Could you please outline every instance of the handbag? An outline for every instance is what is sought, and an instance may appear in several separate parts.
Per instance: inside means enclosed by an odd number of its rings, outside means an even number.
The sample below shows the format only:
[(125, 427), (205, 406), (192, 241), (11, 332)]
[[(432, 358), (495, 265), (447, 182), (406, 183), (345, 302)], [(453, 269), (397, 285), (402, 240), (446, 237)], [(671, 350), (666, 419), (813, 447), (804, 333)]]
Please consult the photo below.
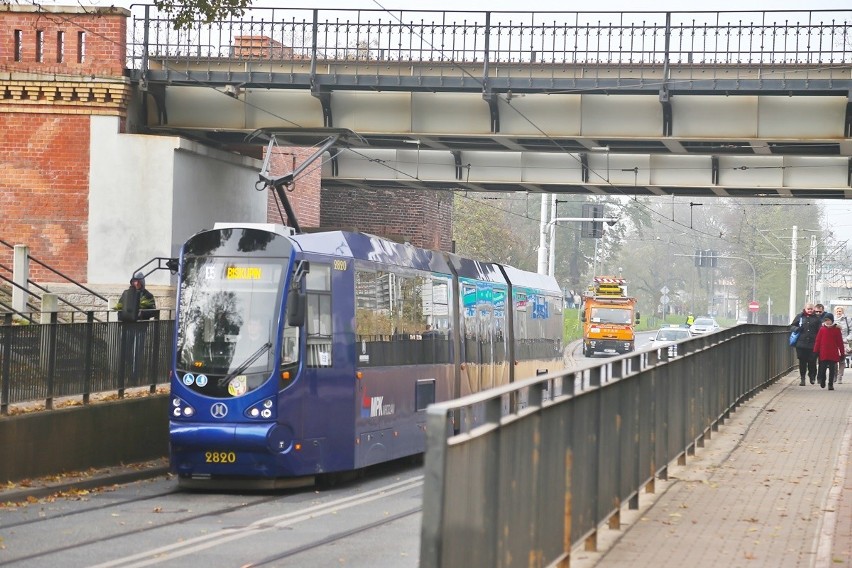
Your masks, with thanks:
[(798, 329), (791, 332), (789, 340), (789, 345), (791, 346), (795, 346), (799, 337), (800, 333)]
[(802, 322), (801, 316), (799, 320), (799, 325), (796, 329), (791, 332), (789, 339), (789, 345), (795, 347), (800, 334)]

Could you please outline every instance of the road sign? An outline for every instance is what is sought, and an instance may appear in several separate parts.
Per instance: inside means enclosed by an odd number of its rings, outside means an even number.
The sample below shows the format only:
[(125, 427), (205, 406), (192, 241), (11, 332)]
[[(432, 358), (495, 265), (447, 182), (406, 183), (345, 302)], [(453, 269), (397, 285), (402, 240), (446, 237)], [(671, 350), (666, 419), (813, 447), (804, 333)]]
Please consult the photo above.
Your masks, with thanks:
[(748, 305), (748, 308), (750, 312), (758, 312), (760, 307), (759, 302), (755, 301), (751, 301)]
[(664, 295), (661, 296), (660, 301), (663, 305), (667, 305), (668, 304), (670, 300), (669, 296), (664, 294)]

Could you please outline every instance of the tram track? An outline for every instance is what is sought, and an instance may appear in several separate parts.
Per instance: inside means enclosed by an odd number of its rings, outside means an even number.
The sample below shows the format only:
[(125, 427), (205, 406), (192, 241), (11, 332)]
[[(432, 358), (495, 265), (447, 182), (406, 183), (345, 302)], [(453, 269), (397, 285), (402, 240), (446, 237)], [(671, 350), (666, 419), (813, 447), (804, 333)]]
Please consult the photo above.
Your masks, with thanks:
[[(179, 525), (206, 518), (213, 518), (239, 510), (247, 506), (253, 506), (273, 501), (282, 497), (277, 495), (256, 500), (248, 504), (244, 503), (199, 514), (155, 525), (114, 534), (101, 538), (84, 540), (73, 544), (54, 548), (11, 559), (5, 559), (3, 565), (8, 566), (51, 556), (72, 550), (78, 549), (97, 544), (105, 543), (135, 535), (141, 534), (171, 526)], [(112, 505), (73, 512), (74, 515), (79, 515), (129, 504), (149, 500), (143, 499), (128, 500)], [(33, 519), (13, 525), (1, 525), (0, 529), (6, 529), (37, 522), (51, 521), (65, 517), (72, 516), (72, 514), (63, 514), (46, 518)], [(176, 490), (150, 497), (150, 498), (167, 496), (180, 492)]]
[[(230, 544), (238, 540), (256, 536), (267, 532), (289, 527), (308, 520), (316, 520), (325, 516), (338, 514), (344, 510), (360, 506), (395, 495), (402, 492), (422, 488), (424, 476), (420, 475), (405, 480), (386, 485), (355, 495), (338, 499), (279, 515), (270, 516), (239, 527), (232, 527), (119, 558), (90, 567), (93, 568), (139, 568), (173, 561), (178, 558), (189, 556), (196, 557), (201, 551)], [(325, 537), (316, 542), (300, 546), (298, 551), (285, 551), (276, 556), (284, 557), (316, 548), (323, 545), (322, 541), (332, 542), (345, 538), (348, 534), (339, 534), (333, 538)], [(359, 530), (357, 526), (345, 532), (354, 534), (390, 523), (390, 517), (368, 523)], [(397, 515), (395, 520), (416, 513), (415, 509)], [(261, 562), (268, 564), (275, 559), (265, 558)]]
[[(0, 525), (0, 535), (5, 536), (6, 550), (0, 550), (0, 564), (7, 566), (47, 565), (65, 558), (90, 558), (85, 564), (62, 563), (69, 566), (80, 565), (101, 568), (121, 567), (126, 568), (168, 564), (187, 557), (193, 562), (205, 557), (216, 558), (222, 549), (232, 549), (237, 541), (253, 542), (252, 538), (266, 539), (263, 546), (246, 545), (249, 552), (240, 559), (239, 565), (266, 566), (286, 558), (307, 554), (356, 534), (368, 532), (417, 514), (422, 506), (397, 510), (401, 506), (389, 504), (393, 496), (413, 491), (422, 491), (423, 475), (382, 484), (363, 491), (356, 485), (347, 489), (351, 494), (329, 500), (313, 499), (306, 503), (286, 502), (293, 493), (268, 495), (164, 521), (161, 515), (150, 525), (131, 527), (113, 518), (121, 517), (138, 519), (144, 511), (144, 503), (159, 498), (168, 500), (182, 494), (180, 490), (162, 491), (150, 495), (35, 519), (29, 519)], [(67, 527), (97, 524), (108, 527), (119, 527), (115, 533), (92, 536), (91, 532), (78, 534), (79, 540), (51, 546), (49, 540), (46, 548), (26, 553), (14, 538), (15, 529), (56, 532), (51, 522), (58, 522)], [(267, 539), (282, 530), (290, 530), (299, 523), (309, 523), (303, 534), (312, 537), (302, 541)], [(317, 529), (317, 524), (332, 527), (334, 520), (348, 511), (356, 521), (337, 531)], [(269, 512), (269, 504), (278, 501), (290, 511), (264, 516), (263, 511)], [(190, 508), (161, 511), (185, 515)], [(198, 527), (217, 526), (225, 527), (208, 532)], [(252, 560), (260, 550), (264, 556)], [(142, 503), (142, 509), (128, 507)], [(193, 538), (185, 535), (203, 533)], [(36, 546), (46, 544), (41, 540)]]
[(125, 506), (129, 504), (140, 503), (154, 499), (166, 497), (178, 493), (177, 489), (171, 490), (162, 492), (142, 497), (122, 500), (112, 503), (108, 503), (84, 509), (59, 513), (48, 517), (44, 516), (7, 523), (0, 522), (0, 531), (12, 529), (49, 520), (54, 520), (73, 517), (107, 509)]
[(282, 560), (341, 541), (352, 536), (382, 527), (391, 524), (414, 514), (422, 512), (422, 507), (417, 507), (396, 514), (371, 523), (364, 524), (350, 529), (350, 530), (339, 532), (303, 545), (272, 556), (268, 556), (260, 560), (248, 563), (241, 566), (241, 568), (251, 568), (269, 565)]

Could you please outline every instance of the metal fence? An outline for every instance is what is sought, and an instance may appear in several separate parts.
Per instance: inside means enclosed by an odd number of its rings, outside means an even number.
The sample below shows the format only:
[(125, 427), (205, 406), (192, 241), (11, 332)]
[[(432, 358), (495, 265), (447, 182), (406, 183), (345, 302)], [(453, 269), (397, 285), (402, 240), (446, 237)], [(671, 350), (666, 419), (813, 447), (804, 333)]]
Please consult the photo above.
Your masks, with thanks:
[(97, 321), (91, 312), (87, 322), (58, 323), (55, 313), (51, 324), (12, 325), (10, 314), (0, 321), (0, 414), (9, 414), (12, 406), (18, 403), (43, 401), (48, 409), (52, 409), (55, 397), (82, 396), (82, 403), (88, 403), (91, 393), (114, 391), (121, 397), (126, 389), (134, 387), (149, 387), (153, 393), (157, 384), (167, 383), (172, 354), (174, 321), (167, 319), (130, 323)]
[[(621, 507), (638, 508), (639, 491), (652, 487), (655, 478), (666, 478), (668, 465), (677, 459), (682, 464), (743, 401), (793, 368), (796, 352), (788, 346), (788, 327), (743, 325), (678, 343), (678, 355), (668, 361), (668, 349), (634, 353), (429, 407), (420, 565), (425, 568), (464, 566), (496, 567), (522, 564), (528, 566), (568, 565), (571, 548), (581, 543), (595, 547), (598, 528), (608, 520), (618, 524)], [(507, 400), (527, 400), (525, 407), (508, 411)], [(461, 430), (454, 434), (451, 425), (455, 421)], [(472, 422), (471, 416), (486, 418)]]
[[(415, 73), (461, 76), (469, 72), (464, 64), (477, 64), (483, 68), (482, 76), (524, 73), (523, 67), (550, 67), (560, 76), (570, 66), (586, 78), (598, 65), (616, 69), (610, 77), (642, 75), (662, 77), (678, 66), (697, 67), (700, 78), (714, 78), (717, 68), (735, 68), (782, 69), (804, 80), (834, 66), (847, 66), (852, 60), (852, 10), (649, 12), (580, 12), (347, 10), (251, 7), (242, 18), (206, 23), (199, 20), (186, 30), (174, 30), (170, 16), (147, 5), (134, 5), (129, 30), (129, 67), (144, 76), (153, 60), (179, 75), (191, 72), (196, 80), (204, 81), (203, 73), (252, 72), (251, 62), (284, 64), (267, 72), (304, 72), (309, 65), (311, 73), (364, 73), (360, 67), (334, 71), (320, 67), (326, 63), (343, 61), (363, 64), (427, 62), (439, 64), (439, 69), (395, 67), (401, 77)], [(382, 75), (394, 72), (384, 67)]]

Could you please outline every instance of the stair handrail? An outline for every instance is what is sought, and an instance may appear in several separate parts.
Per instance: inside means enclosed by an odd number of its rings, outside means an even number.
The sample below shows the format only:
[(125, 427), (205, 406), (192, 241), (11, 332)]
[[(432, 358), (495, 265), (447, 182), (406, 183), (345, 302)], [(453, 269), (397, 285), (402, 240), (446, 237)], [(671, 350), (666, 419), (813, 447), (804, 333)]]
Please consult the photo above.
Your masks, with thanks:
[[(26, 294), (34, 297), (41, 301), (42, 297), (15, 282), (7, 277), (0, 274), (0, 279), (6, 282), (12, 286), (23, 291)], [(68, 306), (74, 310), (81, 313), (86, 313), (87, 311), (66, 300), (60, 296), (56, 295), (57, 300)], [(28, 279), (28, 283), (46, 293), (53, 293), (49, 290)], [(26, 305), (34, 311), (38, 311), (38, 307), (28, 302)], [(0, 264), (0, 269), (9, 270), (9, 268), (1, 263)], [(22, 315), (16, 310), (12, 310), (20, 315)], [(95, 318), (97, 322), (102, 320)]]
[[(4, 316), (8, 314), (9, 316), (16, 315), (26, 320), (31, 324), (35, 323), (34, 319), (28, 314), (24, 312), (20, 312), (15, 309), (10, 305), (0, 300), (0, 305), (3, 309), (0, 314)], [(28, 306), (33, 307), (29, 303)]]
[[(109, 301), (107, 298), (98, 293), (48, 265), (28, 253), (28, 258), (32, 261), (51, 272), (62, 278), (68, 282), (84, 290), (90, 294), (102, 300), (108, 305)], [(0, 243), (8, 248), (14, 250), (14, 246), (2, 239), (0, 239)], [(49, 293), (50, 291), (39, 286), (29, 278), (27, 278), (27, 282)], [(71, 306), (83, 312), (76, 306)]]

